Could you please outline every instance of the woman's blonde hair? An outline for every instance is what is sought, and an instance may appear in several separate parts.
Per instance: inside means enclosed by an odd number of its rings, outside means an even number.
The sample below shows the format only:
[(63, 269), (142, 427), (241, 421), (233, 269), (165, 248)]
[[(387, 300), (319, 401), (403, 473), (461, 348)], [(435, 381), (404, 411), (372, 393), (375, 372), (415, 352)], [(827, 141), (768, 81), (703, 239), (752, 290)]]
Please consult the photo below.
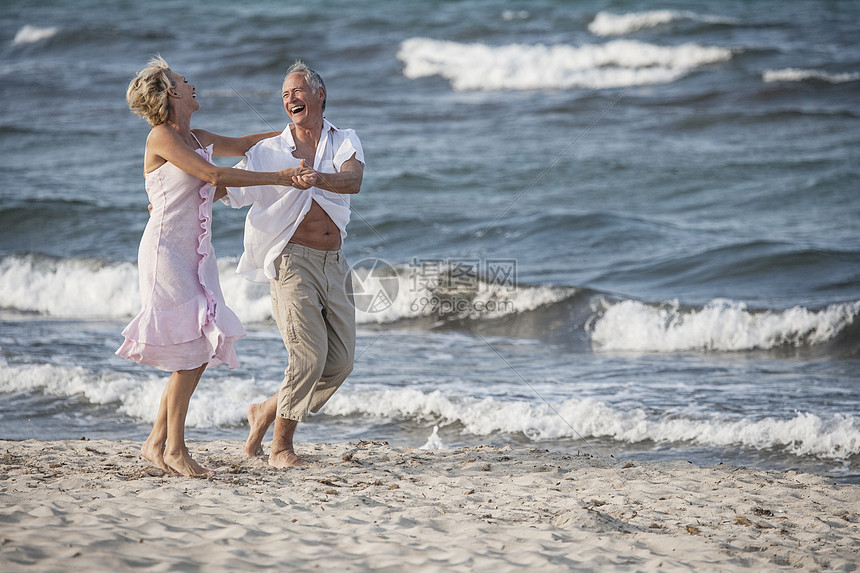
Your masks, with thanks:
[(126, 95), (129, 106), (132, 112), (143, 118), (153, 127), (167, 122), (169, 110), (168, 90), (175, 87), (175, 83), (171, 77), (171, 71), (168, 64), (160, 55), (156, 55), (149, 62), (146, 68), (137, 73), (136, 77), (130, 82)]

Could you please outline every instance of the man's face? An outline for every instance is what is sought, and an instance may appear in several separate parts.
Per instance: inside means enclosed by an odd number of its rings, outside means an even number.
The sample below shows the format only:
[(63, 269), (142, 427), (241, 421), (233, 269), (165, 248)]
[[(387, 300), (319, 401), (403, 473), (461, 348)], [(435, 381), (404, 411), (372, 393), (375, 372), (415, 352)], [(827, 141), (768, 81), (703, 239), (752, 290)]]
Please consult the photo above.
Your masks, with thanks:
[(322, 118), (322, 103), (325, 98), (325, 91), (321, 87), (315, 94), (302, 73), (292, 73), (284, 80), (282, 96), (285, 110), (295, 125), (309, 128), (318, 125)]

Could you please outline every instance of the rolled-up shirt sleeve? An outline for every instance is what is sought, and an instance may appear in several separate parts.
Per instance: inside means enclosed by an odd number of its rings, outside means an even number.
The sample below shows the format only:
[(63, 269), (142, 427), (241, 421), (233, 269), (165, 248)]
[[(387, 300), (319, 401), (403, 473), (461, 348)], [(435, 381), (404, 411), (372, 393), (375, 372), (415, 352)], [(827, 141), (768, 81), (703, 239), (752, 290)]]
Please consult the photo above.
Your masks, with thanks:
[(335, 153), (333, 163), (338, 172), (341, 170), (342, 164), (354, 155), (358, 161), (365, 165), (363, 150), (359, 139), (354, 130), (348, 129), (340, 130), (345, 136)]

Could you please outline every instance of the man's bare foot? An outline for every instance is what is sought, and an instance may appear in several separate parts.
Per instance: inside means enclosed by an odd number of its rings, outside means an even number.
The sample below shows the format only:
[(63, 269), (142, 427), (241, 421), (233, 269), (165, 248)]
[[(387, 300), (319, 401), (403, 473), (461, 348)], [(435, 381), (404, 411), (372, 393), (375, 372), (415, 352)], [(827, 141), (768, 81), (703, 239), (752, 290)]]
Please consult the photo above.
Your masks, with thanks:
[(250, 428), (249, 435), (245, 445), (245, 449), (247, 457), (253, 457), (263, 455), (262, 442), (272, 420), (266, 420), (264, 414), (261, 412), (262, 404), (251, 404), (247, 409), (247, 417)]
[(284, 468), (305, 466), (309, 464), (297, 455), (293, 450), (284, 450), (279, 452), (273, 452), (270, 454), (268, 464), (273, 467)]
[(192, 477), (207, 477), (210, 473), (210, 471), (199, 465), (186, 450), (172, 454), (165, 452), (164, 457), (164, 463), (177, 474)]
[(176, 472), (171, 469), (164, 461), (164, 443), (157, 444), (146, 441), (141, 448), (141, 456), (169, 475), (176, 475)]

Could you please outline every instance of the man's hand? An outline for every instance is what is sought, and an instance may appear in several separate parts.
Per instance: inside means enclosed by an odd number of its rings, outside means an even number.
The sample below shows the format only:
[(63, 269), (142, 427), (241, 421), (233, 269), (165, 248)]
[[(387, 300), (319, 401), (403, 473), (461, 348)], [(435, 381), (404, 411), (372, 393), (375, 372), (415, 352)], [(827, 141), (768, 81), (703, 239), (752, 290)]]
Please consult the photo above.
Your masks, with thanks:
[[(353, 194), (359, 192), (363, 175), (364, 165), (353, 156), (341, 165), (341, 171), (336, 173), (322, 173), (308, 167), (305, 160), (301, 160), (300, 167), (294, 169), (290, 184), (295, 188), (303, 190), (315, 187), (339, 194)], [(288, 169), (279, 173), (286, 174), (292, 171)]]
[(285, 180), (282, 184), (285, 185), (290, 185), (299, 189), (306, 189), (314, 185), (305, 185), (304, 178), (313, 176), (316, 172), (312, 169), (308, 168), (305, 161), (301, 159), (301, 166), (299, 167), (285, 169), (278, 172)]
[(308, 167), (305, 160), (301, 160), (301, 168), (296, 168), (296, 172), (292, 177), (292, 186), (298, 189), (308, 189), (316, 185), (321, 177), (318, 172)]

